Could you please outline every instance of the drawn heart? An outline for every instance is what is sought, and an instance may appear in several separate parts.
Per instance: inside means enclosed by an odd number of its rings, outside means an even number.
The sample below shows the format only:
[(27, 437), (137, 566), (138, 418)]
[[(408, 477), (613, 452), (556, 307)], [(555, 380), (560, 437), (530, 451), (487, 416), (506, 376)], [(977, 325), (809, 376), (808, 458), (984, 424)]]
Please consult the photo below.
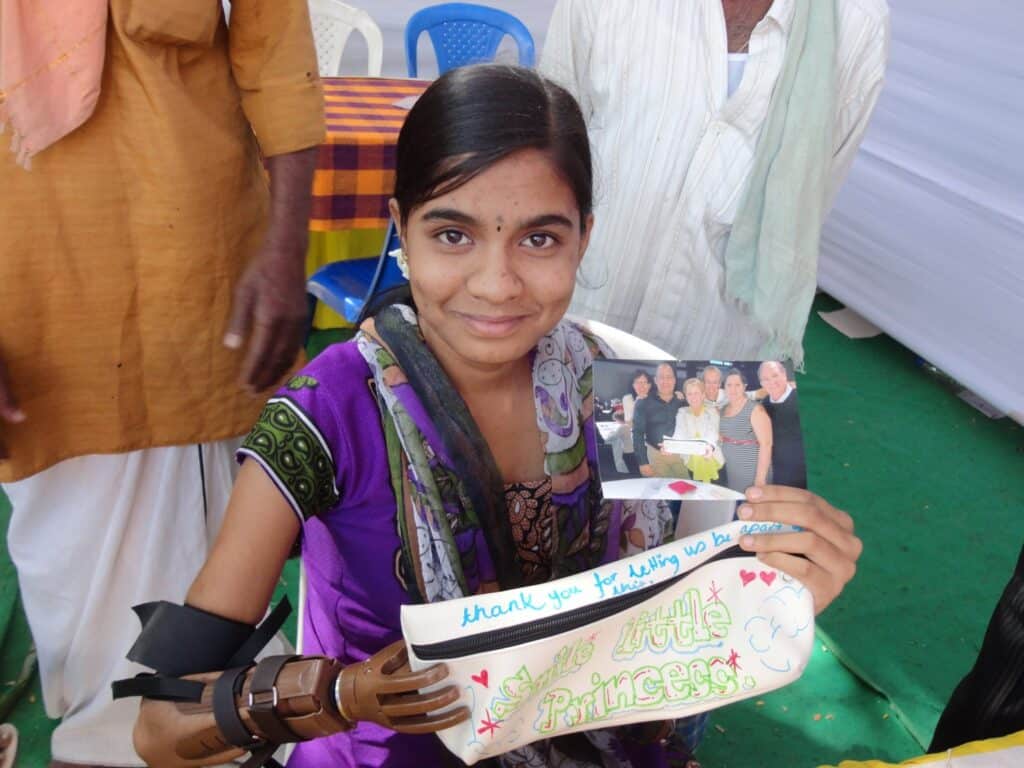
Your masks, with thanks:
[(489, 678), (488, 671), (485, 669), (478, 674), (470, 676), (474, 682), (481, 684), (485, 688), (489, 687), (488, 682)]
[(776, 572), (769, 572), (761, 571), (759, 575), (760, 579), (767, 585), (769, 586), (773, 583), (777, 576)]
[(751, 572), (741, 569), (740, 572), (740, 577), (744, 587), (757, 578), (757, 573)]

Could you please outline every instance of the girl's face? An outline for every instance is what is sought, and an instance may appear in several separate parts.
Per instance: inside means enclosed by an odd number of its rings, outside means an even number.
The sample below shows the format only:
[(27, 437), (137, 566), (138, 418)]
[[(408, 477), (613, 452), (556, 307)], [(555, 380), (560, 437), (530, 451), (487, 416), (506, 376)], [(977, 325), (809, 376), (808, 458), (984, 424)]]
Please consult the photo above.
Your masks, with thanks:
[(692, 383), (686, 387), (684, 395), (688, 404), (692, 409), (699, 412), (703, 406), (704, 402), (704, 391), (697, 383)]
[[(551, 330), (563, 316), (571, 299), (576, 273), (588, 241), (592, 216), (581, 226), (580, 215), (573, 192), (553, 167), (546, 154), (536, 150), (523, 150), (503, 159), (458, 188), (412, 209), (401, 233), (409, 267), (410, 283), (424, 337), (444, 367), (463, 366), (487, 370), (524, 359), (542, 336)], [(401, 221), (396, 201), (390, 201), (394, 221)]]
[(647, 377), (645, 376), (638, 376), (633, 382), (634, 389), (638, 397), (644, 398), (650, 393), (651, 386)]

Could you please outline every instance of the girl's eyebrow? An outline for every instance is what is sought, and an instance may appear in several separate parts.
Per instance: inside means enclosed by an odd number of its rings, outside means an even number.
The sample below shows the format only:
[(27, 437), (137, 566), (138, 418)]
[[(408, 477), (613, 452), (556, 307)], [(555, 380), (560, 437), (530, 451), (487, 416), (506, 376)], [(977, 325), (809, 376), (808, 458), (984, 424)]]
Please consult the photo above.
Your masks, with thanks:
[[(423, 213), (422, 221), (448, 221), (462, 224), (468, 226), (478, 226), (480, 222), (475, 218), (461, 211), (451, 208), (435, 208)], [(520, 223), (517, 229), (529, 229), (553, 225), (570, 228), (574, 226), (572, 221), (564, 214), (549, 213), (539, 215)]]
[(436, 208), (430, 210), (423, 214), (422, 221), (430, 221), (435, 220), (450, 221), (470, 226), (480, 224), (475, 218), (456, 209), (450, 208)]
[(567, 217), (561, 214), (548, 213), (540, 215), (526, 221), (519, 227), (522, 229), (529, 229), (554, 225), (569, 228), (574, 226), (573, 222)]

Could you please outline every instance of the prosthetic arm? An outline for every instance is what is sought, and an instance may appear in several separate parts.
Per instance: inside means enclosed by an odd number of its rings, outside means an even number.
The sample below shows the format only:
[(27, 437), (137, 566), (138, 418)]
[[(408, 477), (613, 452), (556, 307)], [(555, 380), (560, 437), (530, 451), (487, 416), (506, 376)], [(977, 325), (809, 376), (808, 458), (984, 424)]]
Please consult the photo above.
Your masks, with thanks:
[(358, 720), (371, 720), (391, 729), (409, 733), (430, 733), (456, 725), (469, 716), (465, 707), (437, 713), (457, 700), (458, 692), (452, 685), (423, 694), (418, 690), (441, 682), (448, 673), (443, 663), (418, 672), (410, 671), (404, 641), (396, 641), (363, 662), (343, 667), (337, 660), (315, 656), (271, 656), (254, 663), (255, 656), (278, 629), (291, 608), (285, 598), (257, 629), (192, 607), (162, 602), (135, 607), (144, 627), (127, 657), (157, 671), (113, 683), (114, 698), (140, 696), (144, 698), (134, 735), (136, 749), (151, 767), (164, 768), (218, 764), (251, 752), (246, 768), (277, 765), (271, 756), (279, 744), (312, 739), (352, 728)]

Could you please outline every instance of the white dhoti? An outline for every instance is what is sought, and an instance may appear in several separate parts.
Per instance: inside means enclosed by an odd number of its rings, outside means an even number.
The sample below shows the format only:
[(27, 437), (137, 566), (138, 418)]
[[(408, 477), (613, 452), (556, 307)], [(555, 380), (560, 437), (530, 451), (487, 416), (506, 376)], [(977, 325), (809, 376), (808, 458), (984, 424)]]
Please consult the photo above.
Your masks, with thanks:
[(91, 455), (66, 460), (27, 479), (4, 486), (13, 508), (7, 543), (17, 571), (26, 613), (37, 649), (45, 710), (50, 717), (63, 719), (51, 738), (53, 758), (76, 763), (128, 766), (144, 765), (132, 747), (131, 732), (139, 704), (137, 699), (112, 701), (110, 683), (144, 670), (124, 657), (141, 630), (131, 606), (153, 600), (181, 601), (204, 562), (222, 520), (237, 468), (233, 455), (239, 438), (209, 444), (156, 448), (115, 455)]

